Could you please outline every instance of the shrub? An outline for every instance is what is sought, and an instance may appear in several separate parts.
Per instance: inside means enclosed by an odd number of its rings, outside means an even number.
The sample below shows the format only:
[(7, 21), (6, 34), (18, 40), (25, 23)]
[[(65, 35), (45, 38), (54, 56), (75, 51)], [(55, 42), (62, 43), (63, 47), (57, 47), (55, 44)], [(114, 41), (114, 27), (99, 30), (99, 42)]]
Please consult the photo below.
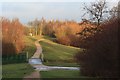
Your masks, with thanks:
[(70, 45), (70, 41), (69, 37), (65, 36), (58, 38), (57, 42), (58, 40), (60, 44), (67, 45), (69, 46)]

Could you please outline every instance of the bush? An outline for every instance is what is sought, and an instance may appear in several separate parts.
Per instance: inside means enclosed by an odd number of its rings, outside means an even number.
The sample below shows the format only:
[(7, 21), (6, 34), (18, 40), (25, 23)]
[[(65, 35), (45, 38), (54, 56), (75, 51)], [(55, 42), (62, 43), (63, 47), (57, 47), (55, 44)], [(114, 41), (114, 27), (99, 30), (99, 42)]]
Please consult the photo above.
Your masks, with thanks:
[(79, 43), (78, 45), (79, 41), (79, 37), (78, 37), (75, 35), (70, 35), (68, 36), (70, 40), (70, 46), (72, 46), (79, 47)]
[(3, 55), (2, 58), (2, 64), (9, 64), (18, 63), (22, 63), (27, 61), (26, 53), (20, 53), (22, 54), (17, 54), (7, 55)]
[(81, 73), (84, 75), (91, 76), (108, 77), (119, 77), (119, 73), (118, 58), (118, 21), (120, 21), (120, 20), (116, 19), (115, 20), (111, 20), (108, 22), (107, 22), (101, 26), (102, 31), (101, 32), (97, 32), (94, 36), (89, 37), (85, 39), (87, 43), (86, 47), (86, 51), (85, 49), (81, 54), (81, 52), (77, 54), (76, 58), (77, 58), (78, 61), (81, 66), (80, 65)]
[(64, 45), (68, 45), (69, 47), (70, 43), (70, 39), (66, 36), (64, 36), (59, 38), (58, 39), (59, 43)]

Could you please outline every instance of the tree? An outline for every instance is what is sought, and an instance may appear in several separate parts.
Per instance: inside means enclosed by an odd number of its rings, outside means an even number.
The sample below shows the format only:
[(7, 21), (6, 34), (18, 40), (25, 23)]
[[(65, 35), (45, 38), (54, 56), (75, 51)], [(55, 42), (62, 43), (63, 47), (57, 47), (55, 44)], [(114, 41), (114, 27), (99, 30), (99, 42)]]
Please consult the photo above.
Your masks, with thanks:
[(117, 18), (118, 12), (117, 14), (118, 10), (118, 7), (116, 6), (114, 7), (110, 10), (110, 14), (112, 18)]
[(84, 9), (88, 11), (86, 12), (90, 14), (91, 17), (92, 15), (92, 21), (93, 19), (96, 23), (97, 22), (98, 27), (103, 19), (103, 14), (107, 13), (106, 12), (106, 7), (107, 9), (106, 5), (106, 1), (105, 0), (101, 0), (93, 3), (89, 6), (85, 6)]
[(118, 17), (120, 20), (120, 0), (118, 3)]
[(24, 46), (24, 40), (23, 42), (24, 34), (24, 26), (20, 23), (18, 19), (15, 19), (9, 20), (5, 18), (3, 18), (0, 20), (2, 24), (2, 51), (3, 55), (10, 54), (8, 55), (12, 54), (19, 53), (23, 50)]
[(118, 18), (116, 17), (120, 18), (120, 2), (119, 0), (118, 5), (116, 5), (111, 9), (109, 14), (112, 16), (109, 18), (113, 17), (111, 18)]
[(39, 23), (39, 27), (38, 25), (39, 29), (39, 35), (41, 36), (43, 32), (43, 28), (45, 27), (46, 22), (44, 18), (42, 16), (42, 18)]
[(115, 78), (119, 77), (119, 56), (118, 56), (119, 54), (118, 49), (119, 51), (118, 40), (118, 30), (119, 26), (118, 23), (120, 20), (120, 19), (111, 19), (108, 23), (108, 21), (102, 25), (101, 24), (102, 32), (98, 32), (93, 36), (86, 38), (86, 40), (83, 44), (87, 43), (87, 48), (83, 48), (86, 49), (81, 53), (80, 51), (77, 56), (76, 56), (80, 65), (80, 70), (82, 75), (101, 77), (110, 77)]
[(33, 27), (35, 31), (35, 35), (40, 35), (41, 36), (43, 32), (43, 27), (45, 26), (46, 22), (44, 18), (40, 19), (42, 20), (35, 19), (34, 21), (28, 22), (28, 26), (29, 25)]

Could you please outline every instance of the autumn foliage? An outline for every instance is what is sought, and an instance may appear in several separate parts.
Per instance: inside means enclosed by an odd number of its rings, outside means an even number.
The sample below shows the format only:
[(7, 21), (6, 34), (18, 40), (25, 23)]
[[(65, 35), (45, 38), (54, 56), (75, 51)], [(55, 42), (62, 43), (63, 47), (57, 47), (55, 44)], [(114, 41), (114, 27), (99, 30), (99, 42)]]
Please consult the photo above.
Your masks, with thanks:
[(118, 27), (119, 27), (118, 23), (120, 20), (116, 19), (112, 19), (114, 20), (111, 20), (102, 24), (101, 29), (102, 30), (98, 32), (94, 35), (86, 38), (83, 44), (84, 44), (88, 43), (87, 44), (84, 51), (83, 52), (82, 54), (81, 52), (76, 55), (78, 56), (76, 56), (79, 63), (80, 64), (81, 74), (89, 76), (107, 77), (113, 77), (111, 78), (119, 77), (119, 73), (117, 72), (119, 72), (118, 59), (119, 61), (118, 56)]
[(40, 34), (56, 38), (56, 42), (60, 43), (60, 44), (72, 46), (81, 47), (79, 46), (83, 43), (79, 44), (78, 43), (80, 42), (85, 38), (89, 36), (92, 36), (95, 32), (97, 30), (93, 30), (96, 28), (96, 25), (93, 23), (87, 20), (83, 20), (82, 22), (78, 23), (74, 21), (63, 21), (55, 20), (57, 21), (53, 20), (47, 21), (43, 18), (40, 20), (37, 19), (28, 23), (31, 27), (29, 31), (34, 35), (40, 35), (37, 33), (43, 32)]
[[(62, 44), (73, 46), (80, 47), (80, 45), (82, 45), (82, 42), (84, 38), (94, 35), (95, 31), (96, 30), (92, 30), (96, 28), (96, 25), (95, 25), (90, 22), (86, 20), (87, 21), (83, 21), (80, 23), (78, 23), (70, 21), (64, 23), (57, 27), (55, 31), (55, 35), (57, 39), (58, 42)], [(78, 44), (79, 42), (80, 44)]]
[(55, 35), (57, 39), (58, 42), (62, 44), (69, 45), (71, 45), (71, 40), (70, 36), (72, 35), (76, 36), (76, 33), (79, 32), (80, 27), (79, 26), (77, 23), (71, 22), (63, 22), (65, 23), (61, 23), (61, 25), (57, 27), (55, 31)]
[(2, 53), (3, 55), (10, 54), (15, 54), (21, 52), (24, 47), (23, 38), (24, 32), (23, 28), (24, 29), (22, 24), (20, 23), (18, 19), (9, 20), (5, 18), (1, 18), (1, 20), (0, 20), (2, 24)]

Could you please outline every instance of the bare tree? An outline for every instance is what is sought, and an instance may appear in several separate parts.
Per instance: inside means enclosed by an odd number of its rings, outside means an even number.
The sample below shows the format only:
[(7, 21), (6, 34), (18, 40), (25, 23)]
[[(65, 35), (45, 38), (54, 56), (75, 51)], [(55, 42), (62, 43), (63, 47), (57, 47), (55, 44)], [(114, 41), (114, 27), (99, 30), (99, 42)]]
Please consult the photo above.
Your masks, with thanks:
[(39, 32), (39, 28), (43, 26), (40, 25), (42, 24), (40, 20), (36, 19), (35, 20), (28, 23), (28, 25), (32, 26), (33, 28), (34, 26), (35, 31), (35, 35), (37, 35), (41, 32)]
[(42, 16), (42, 18), (39, 23), (39, 35), (41, 36), (43, 32), (43, 27), (45, 26), (46, 22), (46, 21)]
[(35, 28), (35, 32), (37, 36), (38, 34), (39, 20), (38, 19), (35, 19), (33, 22)]
[(118, 17), (120, 20), (120, 0), (118, 3)]
[(100, 0), (98, 1), (93, 3), (92, 2), (90, 6), (86, 6), (85, 5), (84, 10), (87, 10), (87, 14), (88, 12), (92, 18), (92, 20), (96, 21), (98, 26), (100, 25), (100, 24), (103, 19), (103, 14), (107, 12), (105, 11), (107, 7), (106, 6), (106, 1), (104, 0)]
[(35, 20), (28, 23), (28, 25), (32, 26), (35, 30), (35, 35), (39, 35), (42, 36), (44, 27), (45, 27), (47, 23), (45, 19), (42, 17), (42, 18), (38, 20), (39, 19), (35, 19)]
[(116, 6), (117, 7), (113, 7), (110, 12), (110, 15), (113, 17), (117, 17), (118, 7)]

